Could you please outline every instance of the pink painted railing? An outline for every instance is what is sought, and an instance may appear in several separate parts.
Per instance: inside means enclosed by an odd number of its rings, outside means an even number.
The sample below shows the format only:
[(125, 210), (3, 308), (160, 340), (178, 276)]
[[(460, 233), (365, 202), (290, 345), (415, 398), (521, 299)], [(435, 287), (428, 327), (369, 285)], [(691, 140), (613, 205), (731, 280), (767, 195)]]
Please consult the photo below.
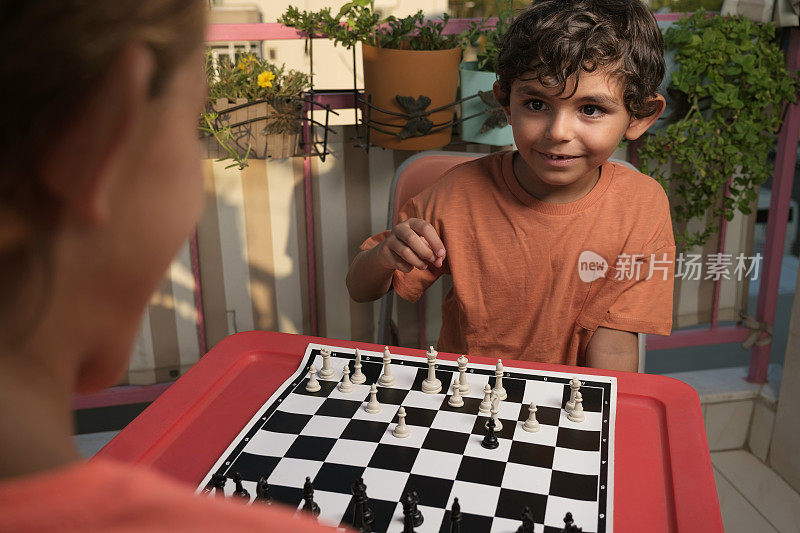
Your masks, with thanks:
[[(783, 250), (800, 128), (800, 106), (790, 105), (779, 138), (768, 219), (763, 272), (759, 288), (756, 320), (770, 325), (774, 323)], [(726, 343), (743, 342), (750, 334), (750, 330), (742, 326), (718, 326), (718, 315), (721, 281), (716, 281), (710, 328), (676, 331), (668, 337), (648, 336), (646, 349), (654, 350)], [(296, 30), (277, 23), (219, 24), (209, 26), (206, 36), (207, 43), (301, 39), (305, 36)], [(76, 397), (74, 408), (85, 408), (153, 400), (170, 384), (157, 384), (152, 386), (117, 387), (88, 396)], [(311, 335), (316, 336), (318, 331), (315, 287), (316, 267), (314, 244), (313, 209), (311, 190), (311, 166), (307, 156), (304, 163), (304, 182), (306, 214), (308, 271), (311, 317)], [(750, 370), (747, 380), (760, 383), (766, 382), (771, 343), (752, 347)], [(191, 244), (192, 267), (196, 283), (195, 300), (198, 307), (198, 339), (202, 352), (206, 351), (196, 237), (192, 237)], [(354, 99), (349, 94), (317, 92), (314, 97), (316, 102), (337, 109), (352, 107)], [(800, 30), (792, 27), (787, 67), (791, 72), (800, 69)], [(473, 19), (450, 19), (445, 30), (447, 34), (459, 33), (468, 27)], [(728, 222), (722, 217), (718, 251), (723, 252)], [(655, 15), (658, 21), (674, 21), (684, 16), (681, 12)], [(310, 128), (306, 125), (303, 136), (306, 141), (310, 138)]]

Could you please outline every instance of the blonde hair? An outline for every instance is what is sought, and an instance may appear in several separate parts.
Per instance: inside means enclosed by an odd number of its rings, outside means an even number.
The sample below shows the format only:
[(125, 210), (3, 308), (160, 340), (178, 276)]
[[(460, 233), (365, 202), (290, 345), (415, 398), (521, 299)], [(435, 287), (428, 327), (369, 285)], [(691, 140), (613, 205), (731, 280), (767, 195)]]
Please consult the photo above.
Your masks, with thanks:
[(44, 273), (43, 280), (49, 280), (48, 258), (51, 238), (58, 216), (59, 205), (41, 184), (38, 165), (50, 142), (74, 116), (77, 106), (93, 89), (125, 45), (133, 41), (141, 42), (152, 49), (157, 67), (150, 87), (152, 97), (159, 94), (177, 65), (204, 41), (206, 2), (201, 0), (12, 0), (1, 3), (0, 12), (0, 49), (5, 52), (0, 67), (0, 102), (4, 124), (0, 129), (0, 319), (6, 319), (17, 298), (16, 289), (35, 274)]

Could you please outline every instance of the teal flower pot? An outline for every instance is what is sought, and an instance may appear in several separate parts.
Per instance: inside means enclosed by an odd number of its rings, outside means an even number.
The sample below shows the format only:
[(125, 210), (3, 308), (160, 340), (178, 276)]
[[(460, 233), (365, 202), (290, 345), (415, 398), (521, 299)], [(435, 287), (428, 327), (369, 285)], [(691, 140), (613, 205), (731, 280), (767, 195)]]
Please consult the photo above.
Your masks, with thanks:
[[(476, 97), (462, 103), (462, 117), (469, 117), (481, 113), (460, 123), (460, 131), (462, 140), (470, 142), (493, 145), (509, 145), (514, 144), (512, 129), (509, 124), (502, 127), (489, 128), (485, 132), (480, 132), (485, 122), (491, 116), (491, 112), (487, 112), (490, 108), (480, 97)], [(468, 61), (460, 63), (461, 98), (466, 98), (476, 94), (480, 91), (490, 93), (497, 76), (492, 72), (477, 71), (477, 61)]]

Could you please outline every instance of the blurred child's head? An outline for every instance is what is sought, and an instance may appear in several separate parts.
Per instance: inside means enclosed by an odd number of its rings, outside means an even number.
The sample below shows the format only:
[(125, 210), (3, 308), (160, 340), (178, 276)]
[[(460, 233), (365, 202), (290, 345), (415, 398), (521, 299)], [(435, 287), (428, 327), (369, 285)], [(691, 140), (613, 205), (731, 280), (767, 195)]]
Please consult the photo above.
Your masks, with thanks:
[(4, 125), (0, 130), (0, 286), (0, 345), (6, 352), (47, 346), (47, 334), (60, 322), (71, 331), (63, 344), (91, 344), (91, 351), (74, 363), (80, 367), (77, 389), (88, 390), (111, 385), (125, 365), (144, 305), (201, 212), (203, 196), (196, 128), (205, 93), (203, 53), (206, 2), (202, 0), (22, 0), (5, 3), (0, 12), (0, 42), (5, 52), (0, 70)]
[[(585, 157), (592, 160), (590, 165), (583, 165), (580, 170), (595, 169), (610, 156), (623, 136), (632, 139), (642, 134), (663, 110), (663, 98), (656, 93), (665, 72), (662, 37), (652, 14), (642, 0), (543, 0), (535, 2), (515, 18), (504, 37), (496, 65), (498, 81), (495, 85), (495, 95), (509, 117), (520, 153), (530, 165), (535, 166), (535, 157), (526, 148), (551, 155), (561, 154)], [(598, 91), (605, 97), (613, 97), (612, 109), (604, 109), (600, 101), (588, 100), (592, 113), (584, 114), (574, 121), (564, 121), (566, 114), (557, 115), (557, 107), (575, 104), (581, 109), (578, 99), (588, 95), (598, 95)], [(560, 176), (555, 182), (569, 181), (569, 169), (545, 166)], [(533, 107), (526, 107), (530, 94), (541, 96)], [(539, 129), (533, 132), (532, 117), (527, 111), (535, 111)], [(614, 115), (621, 120), (611, 124), (611, 110), (625, 112)], [(602, 110), (603, 118), (595, 111)], [(598, 144), (601, 136), (605, 141)]]

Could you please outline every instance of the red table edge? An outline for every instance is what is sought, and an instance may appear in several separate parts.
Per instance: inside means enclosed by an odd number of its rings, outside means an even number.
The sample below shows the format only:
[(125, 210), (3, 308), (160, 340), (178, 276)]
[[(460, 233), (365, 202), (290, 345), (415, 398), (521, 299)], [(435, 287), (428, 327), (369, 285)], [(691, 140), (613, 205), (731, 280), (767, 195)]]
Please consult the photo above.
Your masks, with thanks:
[[(262, 351), (252, 348), (254, 344), (292, 346), (291, 354), (301, 358), (308, 343), (317, 343), (382, 352), (384, 346), (376, 344), (264, 331), (249, 331), (231, 335), (221, 341), (149, 406), (94, 457), (101, 458), (118, 458), (144, 466), (149, 465), (160, 452), (159, 442), (172, 442), (165, 436), (182, 430), (195, 417), (191, 414), (200, 410), (215, 398), (211, 396), (196, 397), (198, 389), (214, 390), (217, 383), (225, 380), (248, 360), (245, 354)], [(508, 359), (503, 361), (506, 367), (518, 367), (558, 372), (611, 376), (618, 379), (618, 394), (637, 395), (653, 398), (653, 390), (679, 397), (664, 408), (664, 413), (669, 422), (666, 433), (671, 450), (686, 450), (688, 453), (672, 453), (670, 459), (670, 469), (676, 509), (676, 527), (678, 531), (694, 530), (700, 525), (708, 530), (724, 531), (718, 503), (714, 510), (707, 507), (709, 501), (718, 501), (711, 460), (702, 415), (682, 418), (683, 412), (701, 411), (699, 396), (690, 385), (669, 377)], [(426, 350), (396, 347), (396, 354), (424, 356)], [(496, 359), (469, 355), (471, 363), (494, 364)], [(697, 476), (675, 476), (681, 470), (708, 474)], [(446, 360), (455, 360), (459, 355), (441, 352), (438, 356)], [(129, 432), (135, 432), (137, 439), (117, 438)], [(237, 362), (231, 366), (231, 358), (235, 355)], [(675, 428), (680, 428), (680, 434), (675, 434)]]

